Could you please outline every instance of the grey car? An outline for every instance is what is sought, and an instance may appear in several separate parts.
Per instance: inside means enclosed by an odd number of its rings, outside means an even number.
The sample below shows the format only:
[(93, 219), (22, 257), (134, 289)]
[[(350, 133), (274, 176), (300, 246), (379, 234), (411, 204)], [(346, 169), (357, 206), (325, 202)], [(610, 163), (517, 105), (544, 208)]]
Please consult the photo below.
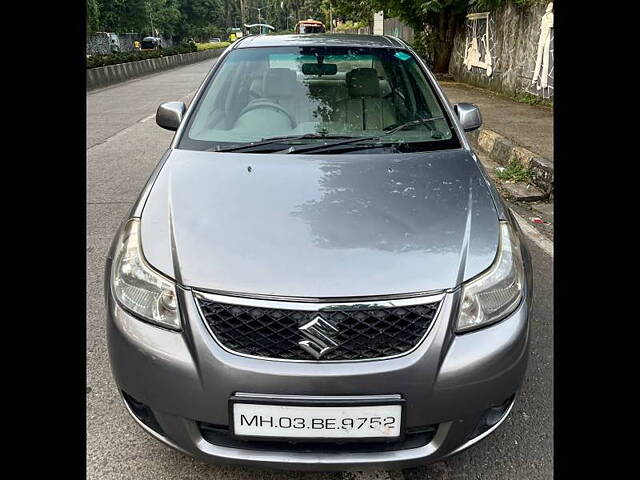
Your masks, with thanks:
[(526, 372), (532, 290), (530, 257), (518, 227), (464, 136), (481, 125), (480, 111), (472, 104), (451, 105), (421, 59), (400, 39), (382, 36), (322, 34), (244, 37), (228, 47), (202, 83), (189, 108), (177, 101), (159, 106), (156, 123), (176, 134), (115, 237), (106, 262), (105, 286), (108, 344), (113, 375), (128, 413), (151, 436), (180, 451), (208, 461), (297, 470), (335, 470), (408, 467), (445, 458), (476, 443), (494, 431), (509, 415)]

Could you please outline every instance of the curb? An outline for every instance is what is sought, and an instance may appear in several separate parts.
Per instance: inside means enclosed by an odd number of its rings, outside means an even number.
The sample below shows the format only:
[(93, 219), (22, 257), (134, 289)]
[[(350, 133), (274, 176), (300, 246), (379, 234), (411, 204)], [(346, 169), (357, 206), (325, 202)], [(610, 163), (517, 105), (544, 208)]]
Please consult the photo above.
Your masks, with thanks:
[(86, 90), (88, 91), (126, 81), (135, 78), (140, 77), (157, 72), (201, 61), (212, 58), (216, 58), (221, 55), (225, 48), (219, 48), (184, 54), (180, 54), (112, 65), (87, 69), (86, 74)]
[[(478, 157), (488, 175), (493, 181), (499, 193), (508, 203), (508, 205), (512, 212), (518, 211), (523, 218), (528, 218), (533, 224), (533, 219), (536, 217), (542, 218), (543, 224), (536, 226), (530, 225), (536, 230), (540, 231), (544, 236), (553, 238), (554, 208), (553, 202), (550, 202), (546, 195), (535, 186), (526, 184), (520, 184), (516, 183), (512, 184), (500, 182), (496, 177), (496, 167), (497, 163), (489, 158), (484, 153)], [(519, 193), (516, 189), (525, 195), (525, 199), (518, 199)]]
[(520, 182), (516, 182), (514, 183), (501, 183), (498, 188), (499, 190), (503, 190), (505, 195), (509, 197), (512, 200), (519, 202), (532, 202), (543, 201), (547, 199), (548, 195), (537, 187)]
[(492, 160), (503, 166), (507, 166), (510, 161), (514, 160), (520, 163), (525, 169), (530, 169), (533, 175), (533, 183), (543, 191), (546, 196), (553, 194), (554, 180), (554, 166), (552, 162), (527, 149), (516, 144), (507, 138), (489, 129), (482, 128), (476, 131), (467, 133), (467, 137), (472, 145), (487, 153)]

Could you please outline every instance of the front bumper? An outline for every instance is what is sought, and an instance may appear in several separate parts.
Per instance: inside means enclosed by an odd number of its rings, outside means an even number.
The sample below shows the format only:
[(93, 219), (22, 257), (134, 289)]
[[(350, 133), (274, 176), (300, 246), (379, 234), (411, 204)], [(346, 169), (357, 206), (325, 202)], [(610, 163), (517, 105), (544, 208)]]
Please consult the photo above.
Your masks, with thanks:
[[(178, 293), (184, 328), (182, 332), (173, 332), (145, 323), (130, 315), (117, 304), (107, 283), (107, 332), (112, 370), (118, 389), (150, 407), (160, 428), (154, 430), (140, 420), (125, 401), (126, 408), (136, 421), (155, 438), (185, 453), (213, 462), (250, 464), (261, 467), (295, 470), (335, 470), (362, 469), (367, 467), (404, 468), (441, 459), (468, 447), (493, 431), (508, 416), (512, 401), (498, 422), (477, 436), (472, 436), (488, 407), (502, 404), (518, 391), (525, 373), (528, 353), (530, 296), (526, 296), (518, 309), (509, 317), (495, 325), (461, 335), (452, 332), (450, 319), (454, 313), (458, 293), (446, 294), (430, 332), (418, 348), (403, 356), (386, 360), (341, 363), (273, 361), (244, 357), (228, 352), (216, 343), (201, 318), (192, 291), (179, 289)], [(228, 399), (237, 392), (283, 395), (367, 395), (400, 394), (406, 400), (405, 427), (411, 429), (436, 425), (435, 435), (428, 443), (415, 447), (383, 451), (352, 452), (290, 451), (284, 450), (219, 445), (205, 440), (198, 422), (221, 426), (229, 424)]]

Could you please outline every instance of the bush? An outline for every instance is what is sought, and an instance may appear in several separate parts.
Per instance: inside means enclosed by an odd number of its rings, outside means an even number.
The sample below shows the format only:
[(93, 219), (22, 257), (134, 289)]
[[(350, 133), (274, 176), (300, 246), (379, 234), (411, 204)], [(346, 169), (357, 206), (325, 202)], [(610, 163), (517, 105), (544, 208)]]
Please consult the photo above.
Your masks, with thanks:
[(508, 163), (506, 167), (496, 169), (496, 177), (500, 180), (506, 182), (521, 182), (532, 183), (533, 175), (532, 171), (526, 168), (516, 159), (512, 158)]
[(197, 48), (197, 51), (200, 51), (212, 49), (223, 48), (227, 47), (230, 43), (228, 42), (219, 42), (217, 43), (198, 43), (196, 44)]
[(133, 51), (110, 54), (98, 54), (90, 56), (86, 59), (87, 69), (100, 67), (110, 65), (125, 63), (148, 59), (187, 53), (192, 53), (198, 50), (193, 46), (183, 45), (179, 47), (145, 51)]
[(350, 20), (347, 21), (337, 26), (333, 31), (340, 32), (348, 30), (354, 30), (368, 26), (368, 22), (354, 22)]
[(435, 44), (434, 45), (435, 35), (430, 35), (425, 31), (421, 32), (415, 31), (413, 41), (410, 46), (425, 62), (430, 69), (433, 68), (433, 64)]

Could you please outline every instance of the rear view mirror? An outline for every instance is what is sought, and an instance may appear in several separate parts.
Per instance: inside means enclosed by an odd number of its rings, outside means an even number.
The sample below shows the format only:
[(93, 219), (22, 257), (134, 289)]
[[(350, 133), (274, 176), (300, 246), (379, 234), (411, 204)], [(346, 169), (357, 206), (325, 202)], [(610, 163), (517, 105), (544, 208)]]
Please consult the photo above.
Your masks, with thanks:
[(302, 64), (302, 74), (309, 75), (316, 75), (320, 76), (327, 75), (335, 75), (337, 72), (337, 64), (329, 64), (321, 63), (323, 64), (313, 63), (306, 63)]
[(454, 109), (465, 132), (476, 130), (482, 125), (482, 117), (479, 109), (476, 105), (469, 103), (459, 103), (454, 105)]
[(169, 102), (162, 104), (158, 107), (156, 115), (156, 121), (157, 125), (168, 130), (177, 130), (187, 109), (185, 104), (182, 102)]

